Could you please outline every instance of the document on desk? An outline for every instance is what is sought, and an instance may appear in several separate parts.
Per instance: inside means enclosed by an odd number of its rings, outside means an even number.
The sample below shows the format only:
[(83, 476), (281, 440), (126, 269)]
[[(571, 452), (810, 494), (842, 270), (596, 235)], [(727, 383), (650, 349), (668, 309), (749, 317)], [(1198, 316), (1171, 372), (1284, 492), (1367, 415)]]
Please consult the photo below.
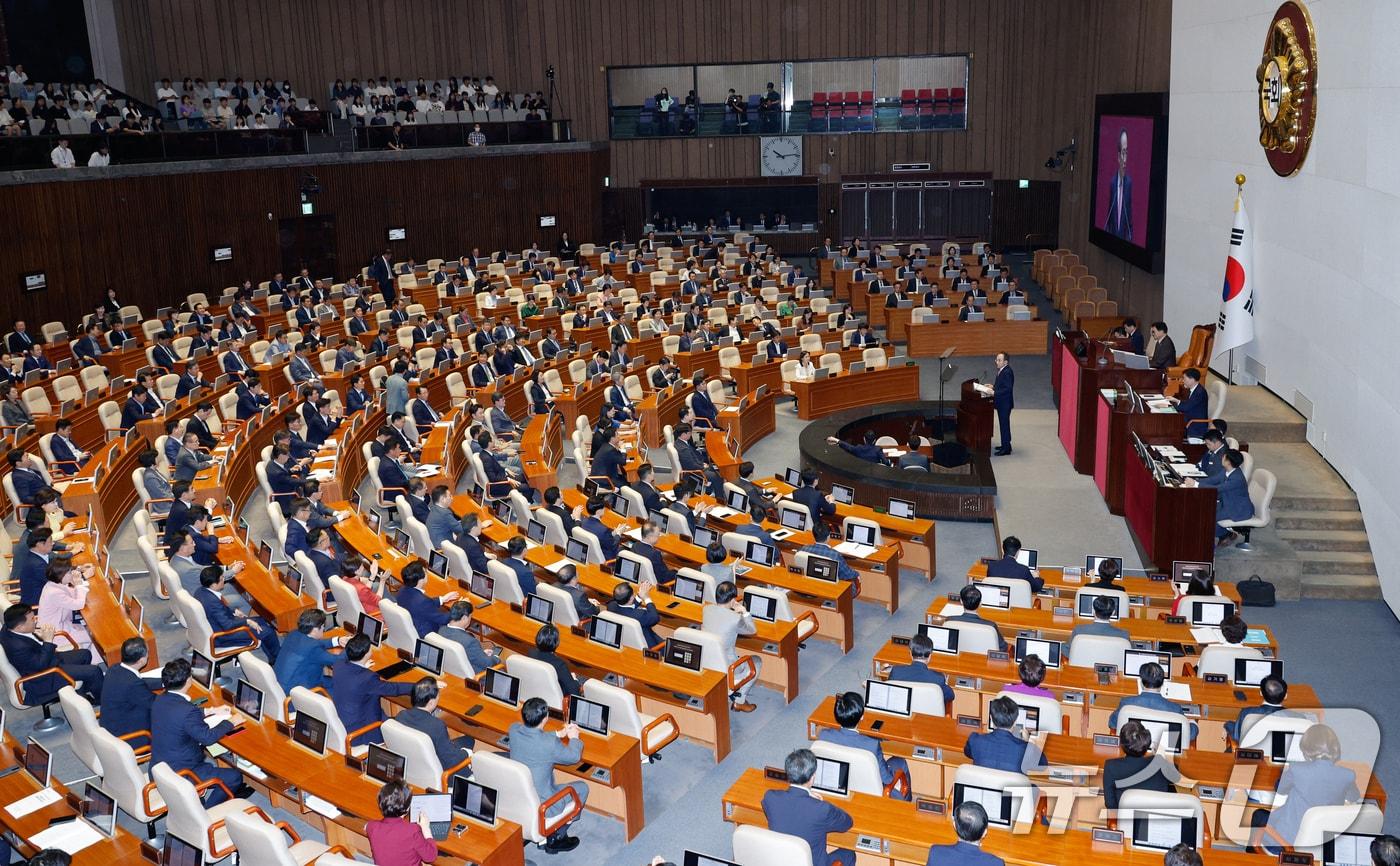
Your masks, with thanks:
[(1170, 468), (1180, 477), (1205, 477), (1206, 473), (1202, 471), (1194, 464), (1182, 462), (1180, 463), (1174, 462), (1170, 464)]
[(51, 788), (45, 788), (5, 806), (5, 811), (14, 818), (18, 819), (58, 801), (62, 799), (62, 795)]
[(561, 570), (572, 562), (567, 557), (561, 557), (561, 558), (543, 567), (552, 574), (558, 575)]
[(341, 815), (341, 811), (333, 804), (323, 799), (308, 793), (304, 793), (303, 798), (305, 806), (311, 810), (327, 818), (335, 819)]
[(711, 508), (706, 512), (706, 516), (713, 516), (720, 519), (725, 519), (740, 513), (735, 510), (724, 506), (716, 506)]
[(436, 464), (423, 464), (414, 473), (415, 477), (422, 478), (430, 477), (439, 473), (442, 467)]
[[(1191, 702), (1191, 689), (1189, 683), (1169, 681), (1164, 683), (1161, 689), (1161, 695), (1169, 700), (1181, 702)], [(1139, 693), (1141, 694), (1143, 690), (1142, 682), (1139, 679)]]
[(973, 386), (977, 392), (986, 396), (992, 396), (995, 390), (990, 386), (980, 383), (974, 383)]
[(846, 541), (835, 545), (833, 549), (845, 555), (860, 558), (865, 558), (870, 556), (877, 552), (878, 548), (872, 546), (859, 544), (851, 541)]
[(85, 820), (79, 819), (50, 827), (29, 838), (29, 842), (40, 849), (55, 848), (62, 850), (71, 855), (103, 840), (104, 836)]
[(1197, 643), (1206, 644), (1217, 644), (1224, 643), (1223, 635), (1219, 628), (1211, 627), (1191, 627), (1191, 633), (1193, 638)]
[(939, 616), (946, 618), (954, 616), (960, 615), (965, 611), (961, 603), (949, 601), (944, 606), (939, 612)]

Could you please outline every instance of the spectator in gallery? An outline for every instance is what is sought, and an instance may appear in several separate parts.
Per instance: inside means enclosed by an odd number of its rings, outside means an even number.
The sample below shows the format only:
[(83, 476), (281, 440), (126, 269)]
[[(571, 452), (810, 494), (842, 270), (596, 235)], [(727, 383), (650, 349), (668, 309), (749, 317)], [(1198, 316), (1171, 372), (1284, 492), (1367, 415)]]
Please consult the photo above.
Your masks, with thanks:
[(482, 131), (480, 123), (473, 125), (473, 130), (467, 135), (467, 144), (471, 147), (482, 147), (486, 145), (486, 137)]

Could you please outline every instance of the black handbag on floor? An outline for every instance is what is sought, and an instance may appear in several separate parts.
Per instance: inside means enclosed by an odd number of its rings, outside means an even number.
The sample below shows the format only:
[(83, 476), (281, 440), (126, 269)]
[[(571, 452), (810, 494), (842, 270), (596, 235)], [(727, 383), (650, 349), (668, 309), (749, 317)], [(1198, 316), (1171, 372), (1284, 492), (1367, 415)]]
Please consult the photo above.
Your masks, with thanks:
[(1247, 606), (1271, 607), (1276, 605), (1275, 592), (1275, 587), (1271, 582), (1265, 581), (1256, 574), (1236, 585), (1239, 592), (1242, 605)]

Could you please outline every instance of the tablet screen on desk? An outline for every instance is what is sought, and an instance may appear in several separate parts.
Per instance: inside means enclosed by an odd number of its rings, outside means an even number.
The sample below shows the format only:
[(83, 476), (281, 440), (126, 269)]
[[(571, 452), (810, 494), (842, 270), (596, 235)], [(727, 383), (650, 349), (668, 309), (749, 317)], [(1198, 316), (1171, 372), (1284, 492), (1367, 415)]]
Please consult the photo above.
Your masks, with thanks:
[(196, 650), (192, 650), (191, 665), (191, 679), (206, 689), (211, 689), (214, 665), (208, 657)]
[(85, 797), (81, 810), (84, 817), (102, 833), (110, 838), (115, 831), (116, 810), (114, 799), (90, 781), (85, 784)]
[(848, 523), (846, 527), (846, 541), (869, 547), (875, 547), (877, 527), (856, 523)]
[(1337, 835), (1323, 842), (1321, 860), (1324, 866), (1371, 866), (1373, 859), (1370, 854), (1370, 846), (1379, 835), (1373, 834), (1345, 832)]
[(834, 500), (838, 503), (848, 505), (852, 504), (854, 491), (851, 487), (837, 484), (833, 484), (831, 490), (831, 494)]
[(451, 788), (452, 810), (489, 826), (495, 826), (497, 793), (496, 789), (487, 787), (460, 775), (454, 775)]
[(798, 531), (802, 531), (806, 529), (807, 515), (804, 511), (800, 511), (794, 508), (782, 507), (780, 510), (780, 525), (786, 528)]
[(1212, 567), (1210, 563), (1185, 561), (1174, 561), (1172, 565), (1172, 581), (1179, 584), (1188, 583), (1194, 578), (1208, 579), (1212, 573)]
[(1077, 612), (1080, 617), (1091, 619), (1095, 618), (1094, 605), (1095, 600), (1100, 597), (1107, 598), (1112, 604), (1113, 609), (1109, 620), (1118, 620), (1122, 614), (1119, 608), (1119, 596), (1082, 591), (1077, 595), (1078, 605)]
[(961, 783), (954, 784), (953, 808), (965, 802), (976, 802), (984, 807), (989, 823), (1001, 826), (1009, 826), (1011, 822), (1012, 798), (1009, 792)]
[(1122, 575), (1123, 558), (1119, 557), (1103, 555), (1087, 555), (1085, 559), (1085, 569), (1086, 573), (1097, 576), (1099, 567), (1103, 562), (1111, 560), (1116, 562), (1118, 569), (1118, 573)]
[(240, 677), (236, 686), (234, 704), (237, 709), (253, 721), (261, 721), (264, 692)]
[(382, 622), (362, 611), (357, 618), (356, 633), (366, 635), (370, 639), (372, 646), (380, 646), (384, 626)]
[(204, 866), (204, 859), (202, 850), (167, 832), (160, 857), (160, 866)]
[(296, 717), (292, 733), (293, 741), (319, 755), (324, 755), (327, 729), (327, 724), (305, 712), (299, 712)]
[(904, 519), (913, 519), (915, 516), (915, 507), (912, 501), (904, 500), (890, 497), (888, 511), (891, 516)]
[(548, 623), (552, 621), (553, 602), (536, 594), (526, 596), (524, 608), (525, 616), (540, 623)]
[(590, 622), (589, 638), (594, 641), (615, 649), (620, 648), (622, 637), (621, 624), (601, 616), (596, 616)]
[(806, 576), (835, 583), (838, 579), (838, 566), (836, 560), (809, 554), (806, 559)]
[(801, 478), (801, 473), (795, 468), (788, 467), (784, 469), (783, 477), (785, 482), (791, 486), (796, 487), (800, 487), (802, 483)]
[(1131, 842), (1133, 847), (1157, 850), (1167, 850), (1178, 844), (1194, 845), (1196, 841), (1196, 818), (1184, 818), (1178, 815), (1144, 812), (1139, 810), (1134, 812)]
[(663, 659), (667, 663), (693, 671), (699, 671), (701, 664), (701, 645), (672, 638), (668, 638), (666, 644)]
[(693, 532), (692, 539), (694, 544), (703, 547), (707, 547), (715, 541), (715, 533), (704, 526), (696, 525)]
[(1019, 664), (1027, 655), (1035, 655), (1044, 663), (1047, 668), (1060, 668), (1062, 645), (1059, 641), (1019, 637), (1016, 641), (1016, 660)]
[(693, 851), (689, 850), (684, 852), (684, 857), (682, 866), (739, 866), (741, 865), (731, 861), (713, 857)]
[(919, 633), (928, 637), (931, 641), (935, 652), (954, 655), (958, 654), (959, 633), (956, 629), (923, 623), (919, 623), (917, 627)]
[(406, 760), (404, 756), (394, 752), (378, 744), (369, 744), (366, 759), (365, 772), (368, 777), (384, 783), (402, 780), (405, 772)]
[(470, 592), (475, 595), (489, 601), (493, 599), (494, 585), (494, 579), (486, 575), (478, 573), (473, 573), (470, 582)]
[(776, 556), (776, 551), (771, 547), (755, 540), (751, 540), (746, 543), (744, 558), (747, 562), (764, 567), (771, 567), (774, 563)]
[(545, 544), (546, 529), (544, 524), (540, 520), (531, 519), (527, 525), (527, 537), (532, 541), (539, 544)]
[(1153, 651), (1129, 649), (1124, 651), (1124, 657), (1122, 671), (1125, 676), (1139, 678), (1141, 667), (1149, 663), (1156, 663), (1162, 668), (1165, 681), (1171, 679), (1171, 658), (1170, 653)]
[(878, 680), (866, 680), (865, 699), (867, 709), (906, 717), (911, 714), (912, 700), (912, 687), (883, 682)]
[(726, 502), (729, 508), (744, 513), (748, 513), (749, 509), (749, 498), (744, 492), (736, 490), (727, 490)]
[(1233, 681), (1235, 685), (1259, 686), (1263, 679), (1269, 677), (1283, 678), (1283, 661), (1276, 659), (1266, 659), (1236, 658)]
[(683, 575), (678, 575), (673, 589), (673, 595), (684, 600), (696, 603), (703, 603), (705, 585), (702, 581)]
[(1191, 624), (1198, 626), (1217, 626), (1234, 614), (1234, 605), (1230, 602), (1194, 601), (1190, 602), (1191, 612)]
[(519, 679), (495, 668), (490, 668), (485, 672), (484, 687), (484, 694), (513, 707), (517, 705), (519, 692)]
[(422, 639), (418, 639), (415, 644), (413, 665), (434, 675), (440, 675), (442, 671), (444, 653), (443, 649)]
[(846, 762), (817, 757), (816, 761), (817, 767), (810, 784), (813, 789), (841, 796), (846, 796), (849, 790), (848, 783), (850, 764)]
[(760, 594), (751, 590), (744, 593), (744, 605), (753, 618), (769, 622), (776, 622), (776, 609), (777, 603), (775, 599), (769, 596)]
[(1008, 587), (999, 584), (980, 582), (976, 584), (982, 595), (981, 605), (986, 607), (1005, 610), (1010, 608), (1010, 592)]
[(584, 729), (603, 736), (608, 735), (608, 725), (610, 708), (605, 704), (577, 697), (572, 697), (569, 703), (569, 720)]
[(1038, 550), (1034, 549), (1022, 548), (1017, 552), (1016, 561), (1020, 564), (1031, 569), (1037, 568), (1038, 560)]
[(588, 554), (588, 548), (585, 542), (575, 538), (571, 538), (567, 540), (565, 553), (566, 557), (575, 562), (582, 564), (587, 562)]
[(49, 751), (32, 738), (28, 738), (23, 758), (24, 769), (43, 787), (48, 787), (50, 782), (51, 757)]

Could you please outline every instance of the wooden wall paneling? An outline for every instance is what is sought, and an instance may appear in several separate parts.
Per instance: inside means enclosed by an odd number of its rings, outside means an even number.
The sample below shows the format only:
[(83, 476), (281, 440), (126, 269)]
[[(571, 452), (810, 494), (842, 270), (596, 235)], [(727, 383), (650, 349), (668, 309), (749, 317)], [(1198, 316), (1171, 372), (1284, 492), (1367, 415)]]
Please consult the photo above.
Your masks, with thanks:
[[(604, 149), (572, 152), (287, 167), (0, 187), (0, 210), (13, 215), (16, 230), (0, 236), (0, 285), (12, 301), (10, 316), (38, 321), (74, 318), (110, 284), (117, 287), (124, 302), (140, 304), (148, 313), (192, 291), (218, 291), (243, 279), (265, 280), (281, 266), (277, 220), (299, 215), (299, 185), (303, 172), (314, 172), (324, 191), (315, 198), (316, 213), (337, 216), (337, 255), (344, 279), (386, 246), (385, 231), (390, 225), (407, 227), (408, 241), (393, 245), (395, 257), (423, 260), (479, 245), (485, 251), (506, 247), (516, 250), (534, 240), (551, 247), (562, 230), (581, 241), (601, 239), (601, 195), (608, 155)], [(49, 275), (47, 292), (22, 296), (15, 290), (22, 272), (43, 269)], [(213, 245), (232, 244), (235, 260), (214, 265), (209, 258)], [(558, 229), (537, 229), (540, 214), (557, 215)]]

